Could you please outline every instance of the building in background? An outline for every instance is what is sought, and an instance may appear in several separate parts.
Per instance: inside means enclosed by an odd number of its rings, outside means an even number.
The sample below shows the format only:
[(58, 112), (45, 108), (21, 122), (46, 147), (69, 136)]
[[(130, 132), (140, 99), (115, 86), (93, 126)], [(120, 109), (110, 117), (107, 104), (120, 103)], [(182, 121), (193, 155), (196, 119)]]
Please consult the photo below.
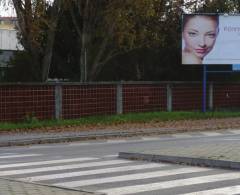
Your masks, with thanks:
[(18, 50), (23, 50), (23, 48), (19, 43), (17, 37), (17, 29), (16, 31), (17, 23), (17, 18), (15, 17), (0, 17), (0, 80), (4, 77), (6, 70), (7, 69), (11, 67), (11, 66), (9, 63), (10, 58), (12, 57), (14, 52)]

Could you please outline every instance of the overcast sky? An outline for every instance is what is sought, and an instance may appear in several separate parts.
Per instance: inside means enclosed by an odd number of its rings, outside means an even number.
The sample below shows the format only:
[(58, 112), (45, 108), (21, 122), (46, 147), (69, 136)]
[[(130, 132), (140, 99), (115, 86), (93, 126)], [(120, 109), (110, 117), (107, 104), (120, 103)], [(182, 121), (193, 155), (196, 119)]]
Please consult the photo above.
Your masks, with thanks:
[[(0, 16), (2, 17), (6, 17), (15, 16), (15, 12), (12, 6), (8, 6), (7, 9), (5, 6), (4, 8), (2, 4), (0, 4)], [(1, 3), (1, 0), (0, 1)]]
[[(0, 0), (0, 17), (11, 17), (16, 16), (13, 6), (11, 6), (11, 3), (6, 9), (6, 6), (5, 8), (1, 2), (3, 2), (3, 0)], [(46, 0), (46, 2), (48, 2), (52, 3), (54, 1), (52, 0)], [(11, 2), (10, 0), (6, 0), (4, 1)]]

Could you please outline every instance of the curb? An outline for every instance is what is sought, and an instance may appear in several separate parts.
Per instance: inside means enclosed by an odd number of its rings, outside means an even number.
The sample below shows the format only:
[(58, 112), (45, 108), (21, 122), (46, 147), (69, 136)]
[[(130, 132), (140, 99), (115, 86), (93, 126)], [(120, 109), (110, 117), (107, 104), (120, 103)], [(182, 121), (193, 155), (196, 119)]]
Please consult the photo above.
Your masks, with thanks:
[(202, 166), (219, 168), (230, 169), (235, 169), (240, 170), (240, 162), (228, 161), (199, 158), (184, 157), (176, 156), (159, 155), (155, 154), (134, 153), (128, 152), (120, 152), (119, 154), (119, 158), (134, 160), (141, 160), (153, 162), (164, 162), (178, 164), (183, 164), (195, 166)]
[(33, 182), (29, 182), (13, 179), (8, 178), (4, 178), (0, 177), (1, 180), (9, 181), (10, 182), (14, 182), (23, 183), (29, 185), (41, 186), (45, 187), (58, 189), (62, 190), (66, 190), (71, 191), (80, 192), (87, 193), (95, 195), (106, 195), (105, 193), (95, 192), (82, 189), (69, 188), (65, 187), (51, 185), (38, 183)]
[(36, 144), (43, 144), (60, 143), (76, 141), (83, 141), (103, 139), (118, 138), (120, 137), (123, 138), (138, 136), (142, 136), (161, 135), (168, 135), (186, 133), (200, 132), (201, 133), (205, 131), (194, 130), (194, 131), (179, 130), (173, 129), (172, 130), (166, 129), (159, 129), (155, 130), (147, 129), (143, 129), (145, 130), (118, 131), (102, 132), (100, 131), (96, 133), (81, 133), (72, 135), (68, 135), (67, 133), (60, 135), (58, 133), (54, 134), (57, 136), (52, 135), (46, 136), (42, 133), (43, 137), (41, 137), (41, 132), (38, 136), (31, 138), (27, 138), (25, 135), (22, 139), (20, 135), (19, 138), (14, 139), (14, 134), (12, 135), (13, 139), (10, 139), (6, 138), (4, 141), (4, 135), (2, 140), (0, 140), (0, 147), (19, 146), (29, 145)]
[(154, 130), (156, 131), (141, 131), (129, 132), (125, 131), (117, 132), (112, 132), (108, 133), (106, 132), (102, 133), (98, 133), (82, 135), (67, 136), (47, 137), (43, 138), (19, 139), (4, 141), (0, 142), (0, 147), (16, 146), (20, 146), (36, 144), (40, 144), (57, 143), (75, 141), (81, 141), (92, 140), (103, 139), (121, 137), (125, 137), (140, 136), (156, 134), (162, 135), (170, 133), (174, 133), (177, 131), (173, 131), (169, 132), (170, 131), (165, 132), (161, 130), (162, 131), (158, 131)]

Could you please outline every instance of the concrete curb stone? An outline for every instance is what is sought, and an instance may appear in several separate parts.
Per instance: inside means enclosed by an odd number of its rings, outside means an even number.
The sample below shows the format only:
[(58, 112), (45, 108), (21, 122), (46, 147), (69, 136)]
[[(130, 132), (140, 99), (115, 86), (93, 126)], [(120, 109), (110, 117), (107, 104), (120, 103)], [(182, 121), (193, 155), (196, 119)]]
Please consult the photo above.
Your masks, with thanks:
[[(187, 133), (190, 135), (198, 135), (204, 132), (208, 132), (211, 130), (194, 130), (192, 131), (172, 129), (158, 128), (149, 128), (145, 129), (138, 129), (116, 130), (107, 130), (99, 129), (88, 131), (67, 131), (52, 133), (38, 132), (40, 133), (26, 133), (6, 134), (0, 134), (0, 147), (17, 146), (29, 145), (34, 144), (43, 144), (58, 143), (76, 141), (83, 141), (103, 139), (120, 138), (125, 138), (137, 136), (149, 136), (156, 135), (167, 136), (175, 134), (182, 134)], [(210, 131), (219, 132), (221, 133), (225, 131), (219, 130), (212, 130)], [(235, 130), (239, 133), (240, 133), (240, 130)], [(227, 134), (231, 134), (231, 132), (227, 132)], [(231, 130), (230, 128), (226, 130)]]
[[(146, 130), (144, 131), (105, 131), (101, 132), (101, 131), (94, 133), (81, 133), (72, 135), (70, 134), (65, 133), (61, 134), (56, 133), (56, 135), (55, 136), (51, 135), (47, 136), (41, 136), (41, 133), (37, 136), (33, 136), (25, 137), (27, 136), (15, 135), (5, 136), (5, 140), (3, 135), (0, 141), (0, 147), (17, 146), (27, 145), (34, 144), (38, 144), (57, 143), (75, 141), (81, 141), (92, 140), (103, 139), (121, 137), (125, 137), (140, 136), (156, 134), (165, 134), (163, 130)], [(174, 132), (176, 131), (171, 131)]]
[(152, 154), (124, 152), (120, 152), (119, 154), (119, 158), (135, 160), (141, 160), (153, 162), (163, 162), (179, 164), (184, 164), (196, 166), (203, 166), (220, 168), (231, 169), (235, 169), (240, 170), (240, 162), (229, 161), (219, 160), (210, 159), (200, 158), (184, 157), (176, 156), (160, 155)]
[[(167, 129), (163, 129), (143, 129), (139, 130), (135, 129), (127, 130), (122, 130), (118, 131), (114, 130), (97, 130), (93, 131), (75, 132), (67, 132), (45, 133), (26, 133), (22, 134), (20, 133), (16, 134), (4, 135), (0, 135), (0, 147), (17, 146), (29, 145), (34, 144), (42, 144), (59, 143), (75, 141), (83, 141), (103, 139), (120, 138), (127, 138), (137, 136), (150, 136), (154, 135), (169, 136), (176, 134), (182, 134), (187, 133), (191, 135), (194, 134), (200, 135), (205, 131), (185, 131), (173, 129), (171, 130)], [(220, 129), (218, 132), (223, 133)], [(226, 133), (231, 135), (231, 132)], [(236, 130), (239, 132), (240, 134), (240, 130)]]
[[(11, 188), (11, 187), (15, 190), (14, 188), (16, 187), (15, 184), (18, 183), (22, 184), (25, 188), (24, 187), (24, 191), (26, 191), (26, 194), (31, 194), (31, 191), (34, 189), (40, 188), (47, 189), (51, 189), (51, 191), (66, 192), (66, 193), (68, 192), (72, 194), (73, 193), (77, 195), (106, 195), (105, 193), (93, 192), (81, 189), (69, 188), (56, 186), (45, 184), (41, 184), (33, 182), (27, 182), (13, 179), (7, 178), (0, 178), (0, 183), (4, 181), (6, 183), (8, 183), (7, 189), (4, 191), (8, 191), (7, 192), (12, 189)], [(19, 195), (17, 194), (13, 194), (13, 193), (11, 190), (10, 193), (12, 195)], [(1, 192), (0, 193), (0, 195), (3, 195)], [(45, 194), (48, 195), (52, 195), (50, 194)]]

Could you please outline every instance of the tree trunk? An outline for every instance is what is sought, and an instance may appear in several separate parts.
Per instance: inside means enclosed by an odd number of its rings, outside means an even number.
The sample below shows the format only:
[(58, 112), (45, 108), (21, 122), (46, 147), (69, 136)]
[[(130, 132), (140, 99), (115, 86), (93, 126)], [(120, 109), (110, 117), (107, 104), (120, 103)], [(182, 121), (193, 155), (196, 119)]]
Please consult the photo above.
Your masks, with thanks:
[[(31, 0), (12, 0), (13, 4), (15, 8), (18, 20), (19, 25), (19, 29), (21, 36), (21, 42), (24, 48), (30, 55), (32, 59), (32, 64), (34, 72), (33, 73), (36, 81), (40, 81), (44, 82), (47, 81), (51, 62), (52, 58), (52, 53), (55, 37), (55, 32), (58, 22), (60, 9), (62, 5), (62, 0), (54, 0), (52, 6), (53, 7), (44, 7), (44, 13), (38, 10), (39, 3), (38, 1), (34, 8), (34, 5)], [(41, 21), (46, 15), (48, 29), (47, 35), (47, 39), (44, 47), (42, 47), (42, 43), (38, 42), (34, 29), (36, 29), (34, 25), (38, 24), (37, 21), (41, 25)], [(40, 30), (42, 30), (40, 26)]]
[(47, 81), (49, 73), (51, 63), (52, 59), (53, 49), (55, 38), (56, 29), (58, 24), (59, 15), (60, 9), (62, 5), (62, 0), (55, 0), (52, 7), (52, 11), (50, 17), (50, 24), (49, 29), (47, 35), (47, 43), (44, 52), (44, 56), (42, 62), (42, 81), (45, 82)]
[(48, 32), (48, 36), (47, 40), (48, 39), (46, 47), (44, 52), (44, 56), (42, 62), (42, 81), (45, 82), (47, 81), (49, 73), (49, 71), (51, 63), (53, 51), (53, 47), (55, 38), (55, 29), (51, 29), (49, 33)]
[(85, 82), (87, 81), (86, 74), (86, 64), (85, 60), (86, 44), (86, 35), (84, 31), (82, 34), (82, 45), (80, 53), (80, 62), (79, 60), (80, 64), (80, 80), (81, 82)]

